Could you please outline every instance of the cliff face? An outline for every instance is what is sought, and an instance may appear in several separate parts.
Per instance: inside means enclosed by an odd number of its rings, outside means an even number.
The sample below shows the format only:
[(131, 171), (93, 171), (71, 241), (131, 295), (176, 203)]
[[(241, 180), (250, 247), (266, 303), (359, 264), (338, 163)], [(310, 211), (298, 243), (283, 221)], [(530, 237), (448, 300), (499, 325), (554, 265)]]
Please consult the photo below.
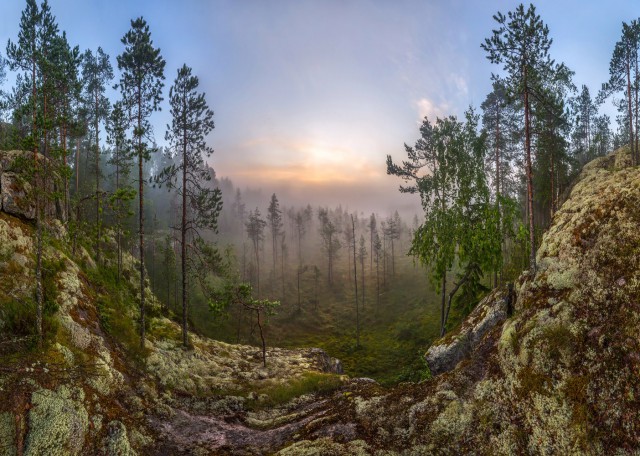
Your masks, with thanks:
[[(442, 371), (451, 370), (420, 385), (404, 385), (388, 392), (373, 386), (355, 385), (337, 401), (336, 410), (342, 410), (337, 422), (353, 424), (362, 454), (629, 454), (640, 449), (640, 276), (640, 169), (629, 167), (629, 151), (622, 149), (586, 166), (544, 237), (537, 256), (539, 268), (534, 277), (524, 274), (517, 283), (514, 315), (506, 320), (495, 319), (493, 328), (483, 327), (481, 338), (474, 337), (490, 315), (496, 315), (504, 309), (499, 290), (488, 297), (463, 325), (460, 332), (436, 344), (426, 356)], [(352, 454), (352, 448), (340, 442), (340, 435), (335, 435), (330, 439), (306, 440), (281, 454), (321, 454), (323, 448), (336, 454)]]

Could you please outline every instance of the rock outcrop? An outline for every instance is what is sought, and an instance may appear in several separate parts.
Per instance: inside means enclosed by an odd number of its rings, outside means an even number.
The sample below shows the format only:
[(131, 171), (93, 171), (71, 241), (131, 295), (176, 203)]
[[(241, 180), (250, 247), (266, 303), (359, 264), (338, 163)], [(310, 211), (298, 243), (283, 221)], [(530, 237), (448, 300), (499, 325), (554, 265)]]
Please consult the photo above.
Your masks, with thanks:
[[(12, 151), (0, 151), (0, 211), (27, 220), (36, 220), (36, 197), (33, 184), (34, 178), (32, 169), (34, 161), (32, 152), (16, 150)], [(41, 200), (44, 208), (44, 213), (48, 219), (57, 219), (63, 221), (67, 219), (62, 197), (57, 194), (62, 187), (62, 182), (58, 174), (49, 169), (45, 171), (45, 164), (51, 164), (39, 153), (36, 157), (41, 168), (42, 182)]]
[(468, 357), (475, 349), (487, 332), (505, 320), (507, 316), (507, 292), (503, 289), (496, 289), (482, 300), (464, 321), (461, 326), (446, 337), (437, 341), (430, 347), (425, 355), (425, 359), (429, 368), (431, 375), (437, 375), (452, 370), (462, 360)]
[[(537, 253), (538, 269), (534, 276), (524, 275), (515, 285), (516, 300), (513, 317), (506, 317), (500, 307), (500, 295), (490, 295), (456, 334), (437, 343), (427, 356), (434, 372), (444, 372), (420, 385), (405, 385), (386, 391), (374, 385), (352, 384), (326, 413), (332, 426), (352, 424), (358, 431), (351, 439), (362, 439), (357, 454), (414, 455), (474, 455), (637, 454), (640, 449), (640, 236), (640, 168), (631, 166), (628, 147), (586, 165), (571, 191), (570, 196), (555, 215)], [(309, 454), (351, 454), (353, 448), (335, 436), (329, 441), (320, 437), (312, 422), (306, 440), (291, 446)]]

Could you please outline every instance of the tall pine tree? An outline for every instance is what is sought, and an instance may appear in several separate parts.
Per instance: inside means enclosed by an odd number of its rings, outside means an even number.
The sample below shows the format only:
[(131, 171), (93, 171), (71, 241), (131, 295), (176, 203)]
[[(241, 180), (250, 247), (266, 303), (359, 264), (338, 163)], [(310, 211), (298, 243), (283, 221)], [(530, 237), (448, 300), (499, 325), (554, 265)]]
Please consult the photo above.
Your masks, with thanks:
[(144, 348), (145, 332), (145, 267), (144, 244), (144, 190), (145, 176), (143, 171), (144, 164), (150, 157), (151, 149), (148, 144), (151, 134), (150, 115), (155, 111), (159, 110), (161, 101), (164, 76), (165, 61), (160, 54), (160, 49), (153, 46), (149, 27), (143, 17), (131, 21), (131, 28), (121, 40), (125, 48), (124, 52), (117, 57), (118, 67), (121, 72), (121, 77), (118, 86), (122, 94), (123, 102), (133, 126), (133, 145), (138, 161), (139, 234), (140, 278), (140, 343)]
[(182, 287), (182, 327), (183, 345), (188, 347), (188, 273), (195, 266), (193, 262), (201, 241), (200, 230), (204, 228), (216, 230), (218, 216), (222, 207), (221, 193), (218, 188), (213, 189), (206, 186), (211, 177), (204, 160), (212, 155), (213, 149), (206, 144), (206, 137), (214, 129), (213, 111), (208, 107), (204, 93), (198, 93), (199, 79), (193, 75), (190, 67), (183, 65), (178, 71), (177, 76), (170, 90), (169, 97), (172, 122), (168, 126), (165, 138), (169, 143), (171, 151), (177, 155), (178, 163), (165, 168), (158, 177), (158, 181), (167, 183), (168, 187), (177, 189), (181, 202), (180, 235)]

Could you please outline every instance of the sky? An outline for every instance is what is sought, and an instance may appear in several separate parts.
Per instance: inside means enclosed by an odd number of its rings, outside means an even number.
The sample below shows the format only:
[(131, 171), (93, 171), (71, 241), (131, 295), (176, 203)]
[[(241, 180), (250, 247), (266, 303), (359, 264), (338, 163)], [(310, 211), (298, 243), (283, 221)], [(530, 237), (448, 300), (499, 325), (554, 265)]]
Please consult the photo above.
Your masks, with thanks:
[[(491, 88), (491, 73), (500, 73), (501, 67), (489, 63), (480, 45), (495, 26), (493, 14), (515, 9), (519, 2), (504, 0), (322, 0), (48, 0), (61, 30), (66, 30), (70, 42), (83, 49), (101, 47), (109, 54), (118, 80), (116, 57), (123, 49), (120, 39), (128, 31), (131, 19), (143, 15), (150, 27), (152, 37), (166, 61), (165, 99), (179, 67), (184, 63), (192, 67), (214, 113), (216, 127), (207, 140), (215, 151), (210, 161), (219, 176), (229, 177), (239, 188), (261, 188), (266, 204), (274, 191), (285, 204), (341, 205), (366, 212), (420, 211), (417, 196), (398, 193), (399, 178), (386, 175), (386, 154), (402, 160), (405, 143), (414, 145), (423, 116), (461, 115), (471, 105), (478, 108)], [(637, 3), (630, 0), (587, 1), (583, 0), (545, 0), (534, 3), (554, 40), (550, 56), (575, 71), (574, 84), (589, 86), (593, 96), (608, 77), (608, 64), (623, 23), (638, 17)], [(7, 39), (16, 40), (24, 1), (4, 0), (0, 3), (0, 55), (4, 56)], [(167, 100), (162, 111), (151, 116), (160, 144), (169, 118)]]

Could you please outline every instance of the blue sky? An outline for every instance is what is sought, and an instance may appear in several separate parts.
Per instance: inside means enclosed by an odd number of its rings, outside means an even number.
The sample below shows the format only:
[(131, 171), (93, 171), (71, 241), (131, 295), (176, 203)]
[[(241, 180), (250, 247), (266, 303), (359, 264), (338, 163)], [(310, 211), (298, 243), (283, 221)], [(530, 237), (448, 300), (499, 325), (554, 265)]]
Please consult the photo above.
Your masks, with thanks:
[[(165, 95), (181, 64), (192, 66), (215, 113), (216, 128), (209, 139), (216, 152), (211, 163), (218, 173), (243, 186), (261, 187), (267, 196), (274, 191), (291, 203), (342, 204), (369, 211), (416, 204), (416, 200), (397, 192), (398, 179), (384, 175), (386, 153), (402, 159), (404, 141), (412, 145), (418, 134), (417, 126), (423, 115), (461, 115), (469, 105), (478, 107), (490, 89), (490, 74), (501, 70), (489, 64), (479, 45), (494, 27), (493, 14), (513, 9), (519, 2), (500, 0), (459, 1), (275, 0), (209, 1), (49, 0), (61, 29), (67, 31), (70, 41), (83, 49), (103, 46), (116, 69), (115, 56), (123, 51), (120, 39), (129, 28), (129, 19), (142, 15), (150, 25), (152, 36), (167, 62)], [(535, 2), (554, 39), (551, 56), (575, 71), (575, 84), (587, 84), (594, 94), (608, 76), (608, 60), (623, 23), (639, 16), (640, 11), (634, 1), (544, 1)], [(16, 38), (23, 1), (5, 0), (0, 4), (0, 54), (5, 55), (4, 42)], [(163, 111), (152, 116), (158, 138), (163, 138), (168, 116), (166, 100)]]

